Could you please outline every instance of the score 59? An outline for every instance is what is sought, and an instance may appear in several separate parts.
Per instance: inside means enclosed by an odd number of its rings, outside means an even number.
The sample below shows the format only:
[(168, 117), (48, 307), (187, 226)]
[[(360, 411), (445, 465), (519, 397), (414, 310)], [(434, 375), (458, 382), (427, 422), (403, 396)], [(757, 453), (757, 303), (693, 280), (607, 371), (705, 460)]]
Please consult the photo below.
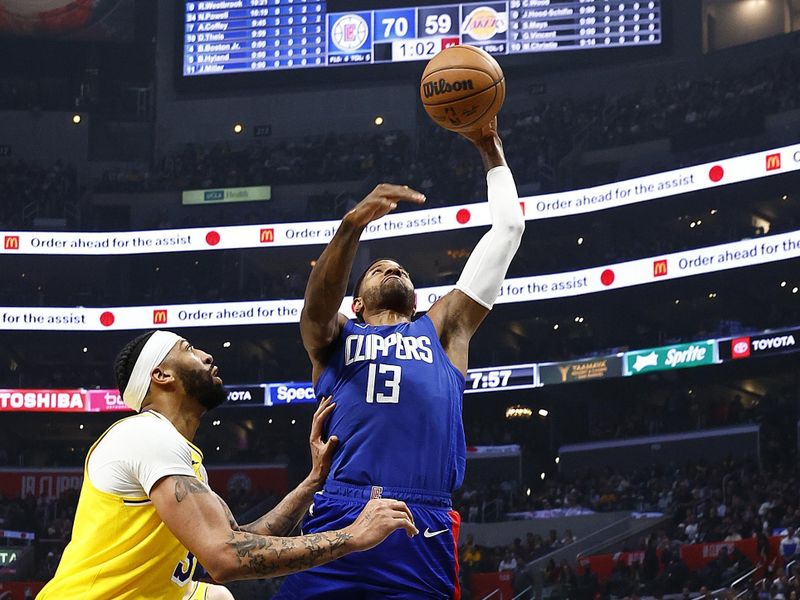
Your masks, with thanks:
[(458, 6), (450, 6), (446, 7), (434, 7), (380, 10), (374, 12), (375, 33), (375, 42), (458, 35), (458, 25), (459, 19)]

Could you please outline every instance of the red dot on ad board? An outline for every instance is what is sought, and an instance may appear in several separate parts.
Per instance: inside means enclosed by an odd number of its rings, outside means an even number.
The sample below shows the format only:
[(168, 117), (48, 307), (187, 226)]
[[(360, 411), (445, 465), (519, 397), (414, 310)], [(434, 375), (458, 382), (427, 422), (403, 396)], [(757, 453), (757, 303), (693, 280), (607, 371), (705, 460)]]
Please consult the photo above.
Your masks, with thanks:
[(100, 318), (100, 322), (102, 326), (108, 327), (114, 324), (115, 318), (112, 312), (106, 311), (101, 314)]
[(606, 286), (611, 285), (615, 280), (615, 274), (612, 269), (607, 269), (602, 272), (601, 277), (601, 283)]
[(717, 182), (721, 181), (724, 176), (724, 170), (722, 166), (716, 165), (710, 169), (709, 173), (709, 177), (712, 182)]
[(220, 234), (215, 231), (209, 231), (206, 236), (206, 240), (207, 244), (213, 246), (217, 245), (220, 241)]
[(459, 224), (465, 224), (469, 221), (471, 217), (471, 212), (467, 209), (461, 209), (457, 212), (456, 219)]

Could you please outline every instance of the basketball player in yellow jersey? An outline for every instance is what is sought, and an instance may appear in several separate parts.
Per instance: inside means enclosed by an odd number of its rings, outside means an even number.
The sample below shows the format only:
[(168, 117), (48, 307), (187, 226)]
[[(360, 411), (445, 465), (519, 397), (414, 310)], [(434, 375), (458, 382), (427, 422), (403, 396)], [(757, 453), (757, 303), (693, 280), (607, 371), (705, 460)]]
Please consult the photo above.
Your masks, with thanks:
[(192, 576), (198, 561), (219, 582), (284, 575), (327, 563), (341, 556), (375, 547), (396, 529), (404, 529), (410, 537), (418, 533), (405, 503), (384, 498), (370, 501), (353, 524), (342, 529), (297, 537), (282, 537), (289, 534), (312, 503), (313, 496), (326, 480), (337, 438), (322, 439), (323, 424), (335, 406), (329, 397), (323, 400), (313, 418), (311, 433), (312, 470), (308, 477), (270, 512), (249, 525), (238, 526), (225, 502), (209, 488), (200, 449), (191, 443), (204, 413), (225, 401), (225, 393), (212, 357), (172, 332), (155, 331), (136, 338), (123, 349), (115, 363), (117, 382), (126, 404), (139, 414), (119, 420), (101, 436), (88, 453), (73, 532), (53, 580), (36, 596), (40, 600), (229, 600), (233, 597), (224, 586), (193, 583)]

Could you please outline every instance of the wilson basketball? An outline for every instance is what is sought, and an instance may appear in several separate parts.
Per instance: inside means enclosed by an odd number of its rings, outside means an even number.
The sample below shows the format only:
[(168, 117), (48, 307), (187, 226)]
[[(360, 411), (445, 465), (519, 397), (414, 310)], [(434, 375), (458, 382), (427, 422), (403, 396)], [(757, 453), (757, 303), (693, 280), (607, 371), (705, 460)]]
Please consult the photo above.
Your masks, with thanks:
[(438, 124), (451, 131), (462, 132), (479, 129), (491, 120), (499, 111), (504, 101), (506, 92), (505, 78), (499, 65), (493, 57), (479, 48), (467, 45), (459, 45), (445, 49), (431, 59), (424, 70), (420, 85), (420, 95), (426, 112)]

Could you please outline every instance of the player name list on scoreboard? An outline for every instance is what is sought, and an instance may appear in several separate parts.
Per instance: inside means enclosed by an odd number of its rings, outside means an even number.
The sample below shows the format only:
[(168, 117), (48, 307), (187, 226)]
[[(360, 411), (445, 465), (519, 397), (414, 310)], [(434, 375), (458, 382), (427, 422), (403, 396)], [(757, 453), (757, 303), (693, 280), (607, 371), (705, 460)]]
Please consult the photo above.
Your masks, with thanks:
[(184, 75), (291, 68), (295, 67), (322, 66), (326, 63), (326, 29), (325, 24), (326, 2), (314, 0), (220, 0), (201, 2), (187, 2), (185, 13), (184, 58)]
[(509, 45), (508, 52), (513, 54), (542, 51), (569, 50), (578, 47), (617, 47), (661, 43), (660, 4), (652, 0), (645, 0), (637, 2), (626, 2), (606, 0), (509, 0)]
[(504, 55), (611, 47), (661, 44), (661, 0), (515, 0), (382, 8), (380, 0), (373, 0), (371, 9), (345, 11), (338, 9), (335, 0), (218, 0), (202, 2), (185, 2), (185, 24), (183, 74), (187, 76), (222, 73), (428, 60), (443, 49), (458, 44), (476, 45), (495, 55)]

